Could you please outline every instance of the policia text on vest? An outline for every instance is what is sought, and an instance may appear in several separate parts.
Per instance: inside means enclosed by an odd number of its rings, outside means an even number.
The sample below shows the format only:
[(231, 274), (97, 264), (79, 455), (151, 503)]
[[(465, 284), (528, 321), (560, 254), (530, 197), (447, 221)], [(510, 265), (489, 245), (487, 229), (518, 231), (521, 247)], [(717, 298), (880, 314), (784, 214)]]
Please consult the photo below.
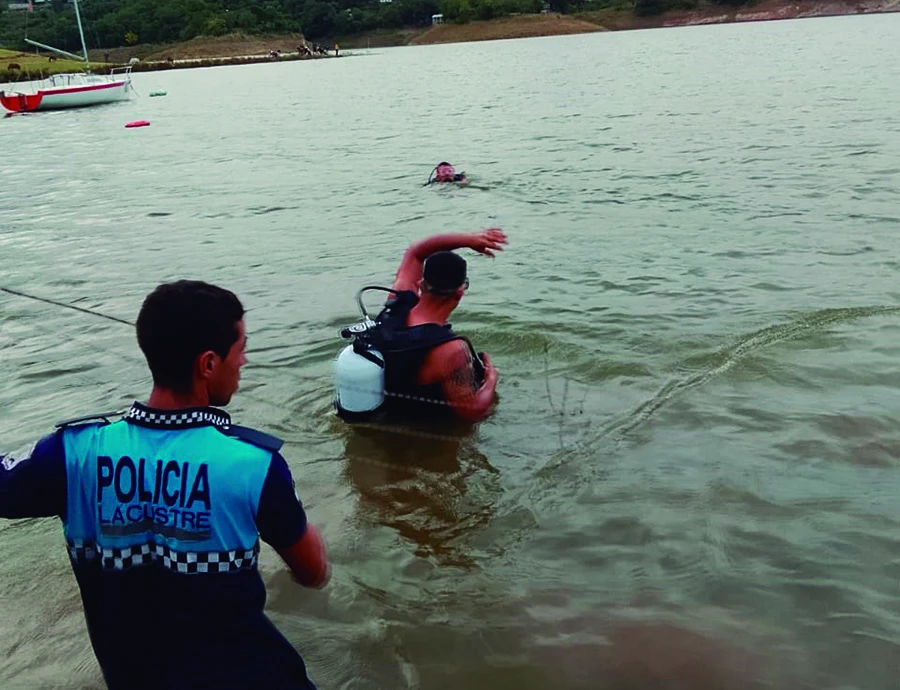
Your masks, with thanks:
[[(158, 460), (150, 461), (140, 457), (137, 461), (126, 455), (115, 460), (108, 456), (98, 456), (97, 461), (97, 491), (98, 514), (101, 533), (108, 535), (127, 535), (152, 529), (162, 535), (187, 541), (208, 539), (210, 535), (211, 494), (207, 464)], [(104, 513), (104, 494), (114, 492), (118, 504), (109, 515)], [(152, 468), (153, 484), (145, 484), (146, 468)], [(108, 494), (106, 504), (110, 505)]]

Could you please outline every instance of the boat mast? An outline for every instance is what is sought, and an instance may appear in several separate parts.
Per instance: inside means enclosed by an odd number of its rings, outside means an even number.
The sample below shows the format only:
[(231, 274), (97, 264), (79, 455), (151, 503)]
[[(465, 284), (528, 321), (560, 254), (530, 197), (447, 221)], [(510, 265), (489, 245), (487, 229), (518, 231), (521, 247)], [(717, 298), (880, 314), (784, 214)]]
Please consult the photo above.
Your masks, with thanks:
[(88, 52), (86, 48), (85, 40), (79, 11), (78, 0), (73, 0), (75, 10), (76, 18), (80, 36), (84, 58), (84, 61), (88, 71), (90, 68), (88, 56)]
[(83, 55), (76, 55), (60, 49), (26, 38), (24, 40), (25, 43), (71, 58), (71, 59), (84, 61), (88, 72), (90, 67), (88, 57), (78, 5), (78, 0), (73, 0), (82, 47)]

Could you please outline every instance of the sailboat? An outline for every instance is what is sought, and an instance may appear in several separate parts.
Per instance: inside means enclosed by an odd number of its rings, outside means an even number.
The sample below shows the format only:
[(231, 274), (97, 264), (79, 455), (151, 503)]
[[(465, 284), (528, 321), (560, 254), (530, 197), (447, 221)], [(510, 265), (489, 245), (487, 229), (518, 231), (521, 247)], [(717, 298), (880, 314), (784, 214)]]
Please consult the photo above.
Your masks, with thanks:
[(109, 75), (95, 75), (90, 73), (90, 65), (79, 11), (78, 0), (73, 0), (83, 55), (77, 55), (25, 38), (26, 43), (85, 63), (86, 69), (85, 73), (68, 73), (53, 75), (44, 80), (27, 82), (26, 90), (21, 90), (20, 84), (15, 85), (17, 90), (0, 91), (0, 104), (9, 111), (16, 113), (80, 107), (116, 102), (129, 99), (133, 90), (131, 82), (131, 66), (113, 69)]

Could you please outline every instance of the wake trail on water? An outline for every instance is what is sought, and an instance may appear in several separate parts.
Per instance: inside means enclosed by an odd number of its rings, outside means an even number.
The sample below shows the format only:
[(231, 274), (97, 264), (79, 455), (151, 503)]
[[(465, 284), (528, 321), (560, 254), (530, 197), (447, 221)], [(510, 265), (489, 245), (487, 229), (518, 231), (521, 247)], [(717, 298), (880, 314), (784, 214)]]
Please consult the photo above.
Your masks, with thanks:
[[(709, 355), (703, 368), (685, 377), (671, 380), (664, 385), (651, 397), (605, 426), (596, 435), (577, 444), (586, 450), (592, 448), (596, 443), (607, 440), (617, 445), (625, 440), (630, 433), (652, 420), (658, 411), (683, 394), (699, 387), (729, 370), (748, 356), (775, 344), (799, 339), (833, 325), (870, 317), (900, 313), (900, 306), (873, 306), (824, 309), (805, 314), (785, 323), (776, 324), (739, 337), (736, 342)], [(0, 286), (0, 291), (13, 295), (77, 311), (133, 327), (132, 322), (108, 314)], [(259, 402), (281, 407), (264, 398), (242, 391), (243, 397)], [(409, 435), (456, 440), (460, 439), (443, 435), (413, 432)], [(130, 362), (136, 362), (137, 358), (116, 352), (117, 355)], [(85, 372), (71, 372), (80, 377)], [(76, 340), (84, 340), (77, 336), (72, 336)], [(408, 433), (412, 430), (400, 430)]]
[(900, 306), (873, 306), (824, 309), (803, 315), (789, 322), (772, 325), (738, 338), (737, 342), (721, 349), (709, 356), (709, 361), (703, 369), (683, 378), (675, 379), (668, 382), (650, 398), (603, 428), (586, 446), (604, 440), (611, 440), (615, 446), (622, 442), (632, 432), (650, 421), (658, 411), (681, 395), (705, 384), (714, 378), (726, 372), (748, 356), (775, 344), (800, 339), (833, 325), (870, 317), (900, 313)]

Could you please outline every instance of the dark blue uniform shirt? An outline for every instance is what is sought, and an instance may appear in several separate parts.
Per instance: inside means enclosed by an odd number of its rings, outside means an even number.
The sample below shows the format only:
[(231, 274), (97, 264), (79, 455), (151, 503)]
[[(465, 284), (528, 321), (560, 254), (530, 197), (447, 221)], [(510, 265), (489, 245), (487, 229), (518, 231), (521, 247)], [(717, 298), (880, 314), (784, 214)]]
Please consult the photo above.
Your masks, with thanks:
[(264, 615), (265, 588), (257, 567), (260, 538), (278, 550), (293, 544), (306, 533), (306, 515), (296, 494), (288, 466), (278, 451), (282, 442), (262, 433), (232, 425), (228, 414), (212, 407), (160, 412), (136, 403), (122, 420), (64, 425), (27, 450), (0, 458), (0, 518), (61, 516), (73, 569), (81, 592), (91, 642), (109, 687), (115, 690), (225, 688), (314, 689), (300, 655)]

